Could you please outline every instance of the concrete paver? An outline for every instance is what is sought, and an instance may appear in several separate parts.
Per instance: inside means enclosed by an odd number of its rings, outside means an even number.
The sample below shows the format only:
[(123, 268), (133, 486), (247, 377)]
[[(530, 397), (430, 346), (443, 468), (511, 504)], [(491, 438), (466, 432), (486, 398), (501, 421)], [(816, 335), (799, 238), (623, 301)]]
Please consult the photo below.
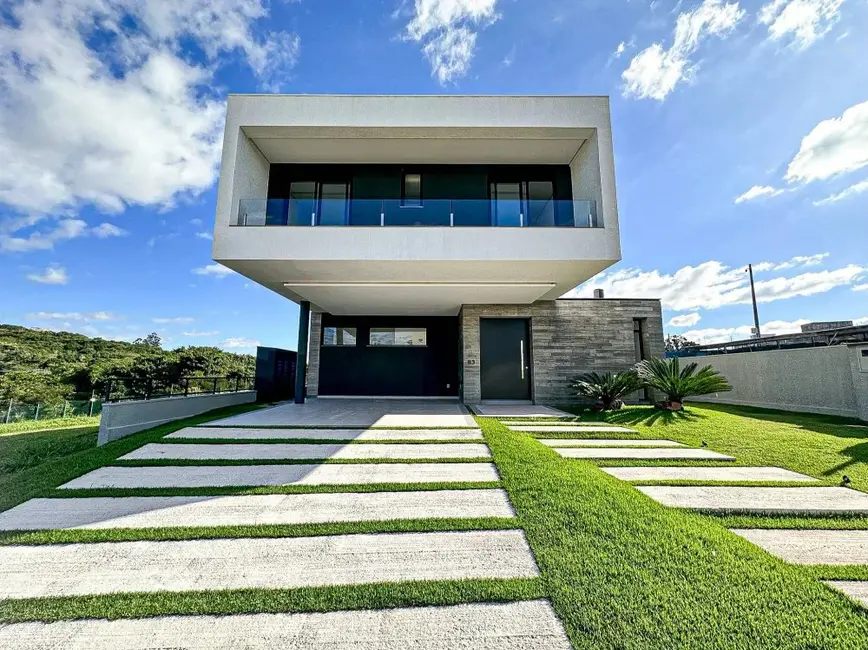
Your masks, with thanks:
[(33, 499), (0, 514), (0, 530), (147, 528), (197, 526), (243, 526), (436, 518), (515, 517), (505, 491), (496, 489), (406, 492), (340, 493), (283, 495), (240, 495), (226, 496), (120, 497)]
[(465, 443), (413, 444), (286, 444), (282, 443), (209, 444), (205, 443), (173, 444), (150, 443), (123, 456), (121, 460), (242, 460), (265, 459), (271, 460), (288, 459), (338, 459), (347, 460), (370, 459), (448, 459), (491, 457), (486, 444)]
[(273, 426), (389, 427), (476, 427), (476, 422), (465, 407), (458, 400), (338, 399), (317, 398), (308, 400), (303, 404), (286, 403), (277, 406), (241, 414), (209, 422), (208, 425)]
[(697, 486), (686, 487), (666, 486), (638, 486), (638, 490), (667, 506), (704, 510), (780, 514), (868, 514), (868, 494), (841, 487), (763, 487)]
[(864, 607), (868, 608), (868, 581), (825, 581), (826, 584), (844, 593), (851, 598), (859, 603)]
[(21, 598), (96, 594), (252, 588), (288, 588), (401, 581), (536, 577), (539, 571), (521, 530), (424, 533), (369, 534), (267, 539), (230, 539), (171, 541), (152, 541), (0, 547), (0, 598)]
[(500, 480), (495, 465), (487, 463), (401, 463), (397, 464), (323, 464), (220, 466), (108, 467), (100, 468), (62, 485), (61, 489), (140, 488), (185, 488), (239, 486), (337, 485), (395, 483), (486, 482)]
[(727, 481), (739, 482), (746, 481), (797, 481), (812, 482), (818, 479), (778, 467), (657, 467), (613, 467), (601, 468), (604, 472), (626, 481), (686, 480)]
[(409, 648), (436, 650), (569, 650), (571, 646), (557, 617), (546, 600), (505, 603), (477, 603), (452, 606), (289, 614), (262, 614), (219, 616), (174, 616), (139, 619), (66, 621), (53, 623), (29, 622), (0, 627), (0, 646), (12, 648), (39, 648), (45, 650), (153, 650), (157, 648), (183, 648), (187, 650), (271, 650), (275, 648), (337, 650), (405, 650)]
[(675, 441), (660, 439), (575, 439), (556, 438), (550, 439), (537, 438), (539, 442), (547, 446), (555, 448), (584, 447), (635, 447), (639, 446), (656, 447), (684, 447), (684, 445)]
[(697, 448), (631, 448), (627, 447), (617, 448), (580, 448), (556, 448), (555, 451), (562, 456), (570, 458), (597, 459), (659, 460), (718, 460), (735, 461), (734, 457), (718, 453), (710, 450)]
[(776, 556), (790, 563), (808, 565), (845, 565), (868, 564), (868, 530), (815, 530), (781, 529), (732, 529), (732, 532), (746, 539)]
[(581, 425), (525, 425), (509, 426), (510, 430), (534, 433), (580, 433), (603, 432), (636, 433), (635, 430), (623, 427), (615, 426)]
[(351, 440), (355, 441), (408, 440), (433, 441), (440, 440), (481, 440), (483, 437), (480, 429), (425, 429), (421, 430), (397, 429), (281, 429), (269, 428), (265, 429), (218, 427), (187, 427), (166, 436), (166, 438), (246, 440), (281, 439)]
[(548, 406), (525, 404), (474, 404), (469, 407), (479, 415), (487, 417), (506, 418), (549, 418), (576, 417), (571, 414)]

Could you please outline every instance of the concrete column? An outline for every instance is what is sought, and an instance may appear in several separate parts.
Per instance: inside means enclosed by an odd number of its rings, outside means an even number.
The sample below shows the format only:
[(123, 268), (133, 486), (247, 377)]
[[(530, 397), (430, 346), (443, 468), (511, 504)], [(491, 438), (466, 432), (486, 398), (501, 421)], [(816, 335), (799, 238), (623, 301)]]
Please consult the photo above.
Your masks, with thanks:
[(304, 403), (305, 399), (306, 364), (310, 321), (310, 301), (301, 301), (299, 304), (300, 310), (299, 315), (296, 372), (295, 380), (296, 380), (294, 401), (297, 405)]

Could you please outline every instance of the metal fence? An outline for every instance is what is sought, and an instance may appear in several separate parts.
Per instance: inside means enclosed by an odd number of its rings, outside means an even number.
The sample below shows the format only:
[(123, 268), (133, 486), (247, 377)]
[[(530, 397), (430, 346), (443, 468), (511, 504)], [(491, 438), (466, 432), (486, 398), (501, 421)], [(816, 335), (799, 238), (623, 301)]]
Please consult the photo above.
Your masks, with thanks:
[(146, 377), (113, 377), (106, 380), (103, 402), (113, 402), (131, 400), (145, 400), (169, 397), (181, 397), (202, 394), (212, 394), (253, 390), (254, 378), (250, 376), (191, 376), (174, 379)]
[(102, 409), (102, 402), (96, 397), (86, 400), (67, 400), (49, 403), (17, 403), (11, 399), (0, 406), (0, 422), (7, 424), (14, 422), (25, 421), (94, 416), (99, 415)]

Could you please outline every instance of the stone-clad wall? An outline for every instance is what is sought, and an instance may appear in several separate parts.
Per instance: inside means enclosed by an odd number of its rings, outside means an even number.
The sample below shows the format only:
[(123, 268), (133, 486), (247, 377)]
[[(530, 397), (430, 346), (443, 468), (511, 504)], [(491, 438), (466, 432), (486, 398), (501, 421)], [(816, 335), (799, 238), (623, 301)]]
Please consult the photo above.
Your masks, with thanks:
[(645, 357), (664, 355), (661, 303), (657, 300), (569, 299), (537, 302), (530, 305), (464, 305), (461, 313), (462, 377), (462, 395), (465, 402), (474, 403), (480, 401), (480, 362), (479, 317), (501, 317), (530, 318), (533, 373), (533, 399), (539, 403), (563, 403), (576, 400), (568, 391), (568, 379), (590, 371), (616, 371), (628, 368), (635, 363), (633, 318), (643, 319)]
[(308, 353), (308, 360), (306, 381), (307, 389), (307, 395), (311, 397), (316, 397), (318, 393), (320, 361), (320, 349), (322, 318), (322, 313), (318, 312), (311, 312), (310, 319)]

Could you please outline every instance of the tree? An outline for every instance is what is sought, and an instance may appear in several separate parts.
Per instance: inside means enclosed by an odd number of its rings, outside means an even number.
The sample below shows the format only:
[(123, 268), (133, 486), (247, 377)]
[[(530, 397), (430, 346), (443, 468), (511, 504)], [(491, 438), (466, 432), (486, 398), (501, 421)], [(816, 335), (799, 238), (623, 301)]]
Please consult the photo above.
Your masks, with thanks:
[(688, 363), (682, 368), (678, 357), (669, 359), (652, 358), (639, 362), (635, 367), (639, 377), (647, 386), (666, 395), (666, 401), (657, 405), (670, 410), (681, 410), (683, 398), (729, 391), (733, 388), (726, 379), (709, 364), (699, 369), (696, 362)]
[(668, 352), (678, 351), (684, 349), (698, 347), (699, 344), (684, 337), (684, 336), (676, 334), (671, 334), (666, 336), (664, 343), (665, 349)]
[(595, 410), (607, 410), (620, 409), (623, 404), (622, 398), (640, 389), (642, 384), (634, 370), (629, 370), (618, 373), (609, 372), (601, 374), (593, 372), (571, 380), (571, 386), (578, 395), (595, 401)]
[(142, 345), (150, 347), (159, 348), (162, 346), (162, 341), (160, 337), (156, 332), (152, 332), (143, 338), (139, 338), (135, 339), (134, 344), (137, 345)]

